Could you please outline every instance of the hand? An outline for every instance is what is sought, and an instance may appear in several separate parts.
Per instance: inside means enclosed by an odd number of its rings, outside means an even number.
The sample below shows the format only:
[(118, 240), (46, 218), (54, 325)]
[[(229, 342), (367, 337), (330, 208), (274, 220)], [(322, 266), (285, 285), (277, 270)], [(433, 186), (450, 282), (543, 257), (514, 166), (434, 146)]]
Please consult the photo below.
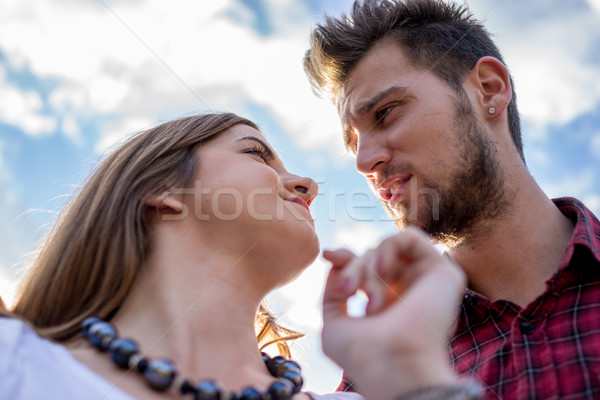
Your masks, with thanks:
[[(427, 236), (416, 228), (410, 228), (386, 239), (376, 248), (359, 257), (346, 250), (325, 251), (323, 256), (332, 263), (324, 294), (323, 311), (324, 326), (322, 335), (324, 352), (342, 367), (357, 384), (361, 392), (369, 399), (391, 399), (399, 394), (421, 386), (443, 383), (451, 383), (456, 380), (448, 364), (446, 343), (466, 281), (464, 273), (449, 259), (440, 254), (431, 244)], [(360, 318), (350, 317), (347, 313), (346, 302), (359, 289), (365, 292), (369, 300), (365, 316)]]

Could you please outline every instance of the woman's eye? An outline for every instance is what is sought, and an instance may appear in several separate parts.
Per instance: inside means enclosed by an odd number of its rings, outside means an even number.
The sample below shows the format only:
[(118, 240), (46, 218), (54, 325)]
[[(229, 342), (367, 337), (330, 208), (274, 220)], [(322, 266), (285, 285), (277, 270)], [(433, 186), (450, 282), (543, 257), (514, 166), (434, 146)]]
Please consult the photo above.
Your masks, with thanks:
[(256, 148), (251, 148), (244, 151), (245, 153), (255, 155), (261, 158), (265, 163), (269, 163), (272, 159), (266, 151), (262, 149)]

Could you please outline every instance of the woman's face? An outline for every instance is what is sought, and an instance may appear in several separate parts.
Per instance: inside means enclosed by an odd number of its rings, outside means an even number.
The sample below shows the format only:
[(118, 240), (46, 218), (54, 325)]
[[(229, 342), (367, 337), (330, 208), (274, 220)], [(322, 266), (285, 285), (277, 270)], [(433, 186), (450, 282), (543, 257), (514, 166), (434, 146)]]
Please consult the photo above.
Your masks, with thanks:
[(210, 232), (213, 239), (221, 237), (231, 245), (240, 244), (256, 251), (264, 257), (274, 257), (278, 260), (295, 258), (295, 263), (304, 263), (303, 268), (315, 258), (319, 249), (309, 206), (317, 195), (318, 187), (312, 179), (298, 176), (287, 171), (282, 162), (261, 133), (250, 126), (238, 124), (205, 143), (197, 151), (198, 163), (193, 190), (193, 200), (186, 196), (190, 214), (198, 221), (197, 226)]

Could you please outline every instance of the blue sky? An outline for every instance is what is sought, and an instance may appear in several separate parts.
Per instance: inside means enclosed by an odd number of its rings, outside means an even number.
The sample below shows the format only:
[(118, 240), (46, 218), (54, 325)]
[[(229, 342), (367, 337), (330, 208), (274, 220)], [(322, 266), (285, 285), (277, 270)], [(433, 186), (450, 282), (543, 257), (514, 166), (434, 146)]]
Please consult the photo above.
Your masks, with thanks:
[[(100, 156), (123, 136), (172, 118), (210, 109), (234, 111), (258, 122), (291, 171), (317, 179), (322, 191), (312, 210), (323, 247), (347, 246), (361, 252), (394, 230), (361, 177), (353, 170), (354, 159), (343, 150), (334, 107), (314, 97), (302, 70), (301, 59), (308, 45), (308, 33), (324, 12), (336, 14), (351, 7), (350, 0), (217, 0), (209, 2), (144, 0), (110, 1), (57, 0), (45, 2), (29, 0), (4, 0), (0, 5), (0, 293), (6, 298), (27, 254), (34, 249), (75, 187), (83, 181)], [(600, 0), (474, 0), (466, 2), (494, 35), (514, 76), (523, 123), (526, 158), (531, 172), (549, 196), (575, 195), (600, 215)], [(339, 371), (318, 352), (319, 302), (326, 264), (319, 259), (297, 282), (283, 289), (270, 299), (288, 324), (307, 333), (307, 338), (295, 345), (299, 357), (307, 366), (307, 386), (321, 393), (334, 388)]]

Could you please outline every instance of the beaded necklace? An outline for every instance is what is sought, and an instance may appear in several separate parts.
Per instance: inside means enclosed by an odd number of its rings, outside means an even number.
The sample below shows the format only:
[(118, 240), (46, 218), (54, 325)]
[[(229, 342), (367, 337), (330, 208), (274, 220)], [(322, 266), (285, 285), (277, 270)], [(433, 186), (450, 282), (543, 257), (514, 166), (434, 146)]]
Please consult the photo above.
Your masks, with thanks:
[(118, 337), (115, 327), (109, 323), (97, 317), (89, 317), (82, 322), (82, 336), (100, 351), (108, 351), (115, 364), (122, 368), (134, 369), (143, 374), (149, 386), (158, 391), (163, 391), (170, 388), (178, 391), (183, 395), (193, 395), (195, 400), (288, 400), (302, 388), (303, 382), (299, 364), (282, 356), (271, 357), (263, 351), (262, 356), (271, 375), (278, 378), (265, 392), (252, 387), (246, 388), (239, 392), (228, 392), (222, 389), (218, 383), (213, 380), (207, 379), (194, 384), (179, 375), (174, 364), (169, 359), (159, 359), (149, 360), (141, 355), (137, 343), (131, 339)]

